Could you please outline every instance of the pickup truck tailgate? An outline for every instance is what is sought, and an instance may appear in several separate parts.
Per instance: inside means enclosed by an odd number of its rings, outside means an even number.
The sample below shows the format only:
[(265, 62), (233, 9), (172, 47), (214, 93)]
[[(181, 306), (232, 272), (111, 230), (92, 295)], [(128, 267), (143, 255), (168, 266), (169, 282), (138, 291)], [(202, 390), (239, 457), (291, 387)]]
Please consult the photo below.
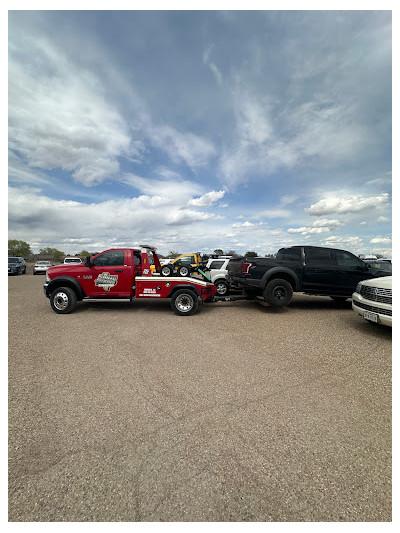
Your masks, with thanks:
[(228, 264), (227, 268), (228, 272), (228, 275), (236, 276), (242, 274), (242, 270), (243, 258), (239, 258), (235, 259), (231, 259)]

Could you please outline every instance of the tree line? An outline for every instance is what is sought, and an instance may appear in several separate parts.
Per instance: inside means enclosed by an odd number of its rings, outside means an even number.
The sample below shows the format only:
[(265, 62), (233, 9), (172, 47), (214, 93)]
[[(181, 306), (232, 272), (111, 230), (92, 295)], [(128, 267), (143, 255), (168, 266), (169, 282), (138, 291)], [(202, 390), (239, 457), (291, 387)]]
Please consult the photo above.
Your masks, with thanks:
[[(8, 255), (27, 258), (29, 256), (33, 255), (30, 244), (24, 241), (12, 239), (13, 240), (8, 240)], [(53, 258), (57, 260), (62, 260), (67, 254), (63, 251), (50, 247), (39, 249), (39, 255)], [(229, 250), (225, 252), (221, 249), (214, 249), (214, 255), (224, 255), (233, 256), (238, 254), (233, 250)], [(158, 254), (160, 258), (167, 258), (174, 259), (182, 254), (177, 251), (170, 251), (166, 257), (161, 254)], [(83, 257), (97, 254), (99, 252), (90, 252), (84, 249), (75, 255), (76, 256)], [(259, 257), (256, 251), (247, 251), (244, 255), (248, 257)], [(273, 254), (266, 254), (265, 257), (273, 257)]]

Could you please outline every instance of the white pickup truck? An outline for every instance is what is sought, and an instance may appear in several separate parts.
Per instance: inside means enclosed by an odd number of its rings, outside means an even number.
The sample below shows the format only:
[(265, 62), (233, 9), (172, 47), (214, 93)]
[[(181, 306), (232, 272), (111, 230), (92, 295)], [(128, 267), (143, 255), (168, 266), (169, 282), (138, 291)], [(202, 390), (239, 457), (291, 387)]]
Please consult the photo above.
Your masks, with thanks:
[(226, 279), (228, 273), (227, 266), (232, 256), (220, 256), (217, 258), (213, 258), (208, 260), (206, 267), (211, 270), (206, 270), (206, 274), (210, 277), (212, 283), (216, 286), (217, 290), (216, 296), (224, 296), (228, 294), (230, 289), (229, 284)]

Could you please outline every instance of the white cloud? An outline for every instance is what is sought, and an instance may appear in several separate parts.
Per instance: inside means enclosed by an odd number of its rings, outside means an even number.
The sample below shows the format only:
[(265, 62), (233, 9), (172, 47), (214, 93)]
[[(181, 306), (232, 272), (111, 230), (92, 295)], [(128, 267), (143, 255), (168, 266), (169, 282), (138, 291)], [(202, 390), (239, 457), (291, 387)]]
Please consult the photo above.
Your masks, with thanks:
[(256, 224), (249, 222), (251, 221), (246, 221), (242, 223), (236, 223), (232, 224), (232, 227), (235, 228), (247, 228), (252, 227)]
[(288, 233), (297, 234), (307, 235), (312, 234), (319, 234), (331, 231), (328, 227), (301, 227), (299, 228), (289, 228), (287, 231)]
[[(9, 79), (9, 140), (10, 148), (24, 155), (31, 166), (46, 169), (60, 168), (73, 172), (74, 179), (88, 186), (99, 183), (119, 172), (118, 157), (125, 154), (130, 156), (133, 152), (128, 128), (123, 118), (116, 109), (106, 103), (102, 89), (94, 76), (75, 67), (66, 58), (63, 53), (50, 46), (44, 39), (36, 40), (27, 38), (25, 51), (32, 59), (31, 69), (17, 59), (20, 50), (14, 46), (10, 46)], [(35, 73), (33, 64), (37, 69)]]
[(264, 210), (256, 214), (256, 218), (287, 218), (291, 216), (291, 211), (290, 211), (286, 209), (276, 208), (272, 208), (270, 209)]
[(362, 244), (362, 240), (360, 237), (356, 236), (345, 237), (335, 236), (329, 236), (331, 237), (327, 237), (323, 243), (324, 246), (333, 246), (331, 247), (340, 246), (348, 246), (357, 247), (361, 245)]
[(389, 195), (386, 193), (380, 193), (382, 194), (367, 196), (350, 195), (344, 196), (340, 196), (333, 194), (328, 195), (316, 203), (305, 209), (305, 211), (311, 215), (316, 216), (335, 214), (342, 214), (360, 212), (367, 210), (372, 210), (381, 207), (385, 207), (388, 203)]
[(166, 215), (166, 225), (182, 225), (191, 224), (192, 222), (208, 220), (213, 218), (216, 219), (222, 219), (223, 217), (213, 214), (207, 213), (186, 209), (181, 209), (177, 210), (173, 210)]
[(378, 223), (388, 222), (391, 220), (388, 217), (384, 216), (379, 216), (377, 220)]
[[(199, 234), (211, 235), (215, 228), (215, 221), (220, 221), (224, 218), (214, 213), (186, 208), (187, 198), (166, 199), (160, 196), (143, 195), (131, 198), (123, 198), (95, 203), (86, 203), (52, 199), (42, 194), (40, 190), (26, 187), (9, 187), (9, 221), (10, 225), (9, 238), (22, 238), (30, 243), (37, 242), (37, 249), (48, 246), (69, 247), (66, 251), (74, 253), (81, 250), (83, 246), (91, 251), (95, 249), (105, 249), (112, 246), (114, 241), (128, 243), (124, 246), (132, 246), (133, 242), (147, 240), (160, 248), (171, 246), (175, 242), (191, 251), (192, 247), (199, 248)], [(201, 225), (212, 223), (211, 229)], [(180, 226), (179, 233), (174, 229)]]
[(153, 146), (162, 150), (167, 153), (171, 160), (176, 163), (184, 163), (193, 170), (206, 165), (211, 157), (215, 155), (216, 151), (213, 145), (210, 141), (190, 132), (181, 132), (167, 125), (161, 125), (147, 124), (146, 133), (150, 142)]
[(188, 205), (196, 207), (207, 207), (211, 205), (220, 199), (225, 195), (225, 191), (223, 190), (219, 190), (221, 191), (211, 191), (198, 198), (197, 198), (190, 200)]
[(370, 240), (369, 242), (373, 244), (390, 244), (392, 241), (393, 240), (389, 237), (383, 237), (379, 236)]

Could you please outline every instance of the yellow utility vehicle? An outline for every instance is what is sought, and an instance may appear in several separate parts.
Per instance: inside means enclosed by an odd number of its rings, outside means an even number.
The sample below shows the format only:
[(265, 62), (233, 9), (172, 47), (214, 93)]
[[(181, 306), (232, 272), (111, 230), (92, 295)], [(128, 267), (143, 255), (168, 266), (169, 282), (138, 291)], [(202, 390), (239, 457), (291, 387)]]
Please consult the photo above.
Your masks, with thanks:
[[(169, 276), (178, 275), (184, 277), (189, 276), (190, 272), (194, 269), (199, 267), (203, 264), (200, 251), (199, 253), (183, 254), (172, 260), (170, 262), (164, 263), (161, 266), (158, 270), (161, 276), (165, 277)], [(151, 267), (152, 272), (156, 271), (154, 264)]]

